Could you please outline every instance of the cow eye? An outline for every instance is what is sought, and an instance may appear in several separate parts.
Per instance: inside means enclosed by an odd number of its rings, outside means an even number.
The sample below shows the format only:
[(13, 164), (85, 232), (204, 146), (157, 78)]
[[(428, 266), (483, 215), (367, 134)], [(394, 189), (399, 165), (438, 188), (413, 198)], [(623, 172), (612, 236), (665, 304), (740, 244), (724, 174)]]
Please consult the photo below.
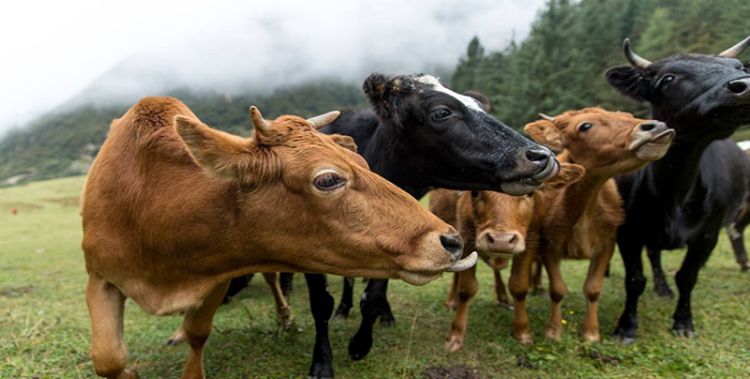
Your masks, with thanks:
[(592, 128), (593, 126), (591, 123), (585, 122), (581, 124), (580, 124), (578, 128), (578, 129), (580, 132), (584, 132)]
[(452, 114), (451, 110), (446, 107), (439, 107), (435, 109), (430, 113), (430, 117), (432, 121), (442, 121), (450, 117)]
[(328, 170), (322, 172), (315, 177), (313, 181), (313, 185), (318, 189), (322, 191), (331, 191), (338, 188), (343, 187), (346, 183), (346, 179), (337, 173), (333, 171)]
[(675, 76), (671, 74), (667, 74), (663, 76), (662, 76), (660, 80), (658, 82), (656, 87), (661, 88), (665, 87), (671, 83), (675, 78)]

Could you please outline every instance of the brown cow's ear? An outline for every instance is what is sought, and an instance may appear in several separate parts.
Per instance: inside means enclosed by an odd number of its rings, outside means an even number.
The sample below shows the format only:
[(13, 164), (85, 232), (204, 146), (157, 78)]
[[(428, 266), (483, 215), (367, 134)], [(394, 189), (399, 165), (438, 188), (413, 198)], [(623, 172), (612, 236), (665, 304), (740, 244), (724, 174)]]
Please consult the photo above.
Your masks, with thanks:
[(198, 121), (184, 116), (177, 116), (175, 120), (175, 129), (184, 142), (193, 160), (206, 171), (215, 176), (224, 178), (239, 179), (241, 174), (239, 169), (248, 167), (251, 157), (249, 153), (253, 146), (251, 141), (246, 139), (213, 129)]
[(330, 136), (335, 143), (353, 152), (357, 153), (357, 146), (352, 137), (344, 135), (336, 134), (332, 134), (328, 136)]
[(528, 124), (524, 127), (524, 131), (535, 141), (550, 148), (554, 151), (562, 151), (563, 147), (562, 134), (553, 122), (546, 120), (540, 120)]
[(584, 166), (572, 163), (562, 162), (560, 165), (560, 170), (557, 176), (544, 182), (544, 186), (549, 186), (558, 188), (572, 184), (580, 180), (585, 176), (586, 170)]

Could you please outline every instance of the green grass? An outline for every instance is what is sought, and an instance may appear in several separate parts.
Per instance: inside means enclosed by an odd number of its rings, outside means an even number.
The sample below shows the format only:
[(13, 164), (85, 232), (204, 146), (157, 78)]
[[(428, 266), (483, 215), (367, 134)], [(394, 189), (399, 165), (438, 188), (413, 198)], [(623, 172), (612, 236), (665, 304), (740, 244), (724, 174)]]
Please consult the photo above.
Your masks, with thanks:
[[(563, 377), (743, 377), (750, 373), (750, 330), (747, 325), (750, 308), (750, 275), (740, 273), (724, 236), (702, 273), (694, 294), (693, 306), (698, 337), (691, 340), (675, 338), (669, 333), (674, 302), (657, 298), (649, 286), (641, 301), (639, 341), (625, 347), (608, 337), (623, 306), (623, 270), (619, 256), (614, 257), (611, 277), (606, 280), (600, 311), (604, 343), (585, 345), (576, 338), (584, 308), (581, 286), (588, 262), (565, 262), (563, 271), (570, 291), (564, 303), (566, 323), (562, 341), (555, 343), (544, 341), (543, 330), (548, 312), (548, 301), (542, 297), (532, 297), (528, 304), (536, 345), (519, 347), (509, 336), (511, 312), (496, 305), (492, 295), (490, 270), (480, 262), (480, 291), (471, 308), (469, 329), (464, 350), (453, 354), (445, 353), (442, 346), (453, 315), (442, 307), (450, 280), (448, 276), (421, 288), (393, 281), (390, 296), (397, 322), (393, 328), (376, 327), (374, 348), (367, 359), (355, 363), (345, 353), (348, 339), (358, 327), (359, 315), (355, 309), (350, 319), (330, 322), (336, 374), (340, 378), (365, 378), (422, 377), (425, 368), (464, 365), (486, 377), (558, 378)], [(32, 378), (95, 377), (89, 355), (90, 327), (84, 299), (85, 272), (80, 244), (81, 230), (76, 201), (84, 178), (68, 178), (0, 189), (0, 378)], [(296, 331), (286, 333), (277, 328), (272, 298), (263, 281), (257, 278), (235, 301), (217, 311), (214, 331), (207, 344), (206, 367), (209, 378), (283, 377), (303, 377), (307, 372), (314, 339), (314, 329), (302, 276), (297, 276), (295, 289), (290, 298), (296, 317)], [(187, 347), (167, 347), (163, 344), (180, 322), (179, 317), (155, 317), (146, 314), (130, 301), (126, 305), (125, 332), (131, 364), (136, 365), (142, 377), (179, 377)], [(679, 266), (681, 252), (665, 253), (665, 268), (671, 277)], [(328, 283), (337, 300), (340, 293), (340, 279), (331, 276)], [(12, 216), (9, 208), (18, 208), (20, 214)], [(363, 288), (358, 280), (355, 294)]]

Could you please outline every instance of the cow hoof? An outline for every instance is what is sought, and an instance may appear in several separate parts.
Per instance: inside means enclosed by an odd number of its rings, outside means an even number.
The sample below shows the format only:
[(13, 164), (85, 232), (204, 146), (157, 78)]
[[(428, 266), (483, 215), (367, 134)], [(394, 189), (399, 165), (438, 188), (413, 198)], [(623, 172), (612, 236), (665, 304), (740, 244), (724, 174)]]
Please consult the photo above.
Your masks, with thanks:
[(388, 307), (381, 312), (379, 316), (379, 321), (381, 326), (389, 327), (394, 325), (396, 320), (392, 312), (389, 307)]
[(345, 319), (349, 317), (351, 308), (351, 305), (345, 305), (341, 303), (334, 313), (334, 319), (340, 318), (344, 318)]
[(444, 305), (447, 309), (451, 311), (455, 311), (457, 309), (458, 303), (454, 300), (449, 300), (444, 303)]
[(626, 345), (632, 344), (635, 340), (636, 328), (626, 328), (618, 326), (612, 335), (623, 344)]
[(456, 336), (452, 335), (447, 338), (445, 343), (444, 346), (445, 350), (449, 352), (456, 352), (462, 349), (463, 345), (463, 338), (459, 336)]
[(584, 333), (582, 336), (582, 341), (585, 343), (597, 343), (601, 341), (600, 333), (596, 332), (598, 333)]
[(674, 299), (674, 293), (669, 286), (665, 283), (662, 284), (664, 285), (655, 286), (655, 288), (654, 289), (658, 297), (670, 299)]
[(166, 345), (169, 346), (176, 346), (180, 344), (186, 340), (186, 336), (182, 327), (179, 327), (171, 337), (167, 340)]
[(513, 334), (513, 338), (519, 343), (523, 345), (529, 345), (533, 344), (533, 339), (530, 333), (526, 332), (524, 333)]
[(121, 379), (138, 379), (139, 377), (136, 370), (126, 369), (116, 378)]
[(672, 329), (673, 333), (676, 337), (687, 338), (693, 338), (697, 336), (697, 333), (691, 328), (693, 327), (681, 327), (677, 326)]
[(370, 350), (372, 346), (373, 342), (372, 336), (365, 333), (361, 334), (357, 333), (350, 340), (348, 347), (348, 352), (351, 359), (357, 361), (362, 359), (366, 357)]
[(329, 379), (334, 377), (332, 366), (330, 362), (327, 363), (320, 362), (314, 363), (310, 370), (308, 377), (310, 379)]
[(294, 316), (291, 311), (292, 310), (288, 307), (277, 310), (277, 314), (280, 326), (283, 330), (288, 332), (292, 330), (294, 325)]
[(545, 334), (547, 338), (556, 342), (559, 342), (561, 337), (561, 331), (559, 328), (555, 329), (556, 328), (547, 328)]
[(498, 301), (498, 305), (504, 308), (509, 310), (513, 310), (514, 308), (512, 304), (508, 301)]

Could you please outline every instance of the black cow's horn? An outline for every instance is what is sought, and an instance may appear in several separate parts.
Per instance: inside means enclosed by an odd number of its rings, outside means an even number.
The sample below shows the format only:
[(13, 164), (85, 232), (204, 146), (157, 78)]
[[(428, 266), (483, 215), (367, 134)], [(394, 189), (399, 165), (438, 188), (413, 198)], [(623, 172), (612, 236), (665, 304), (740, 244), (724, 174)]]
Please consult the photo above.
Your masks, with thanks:
[(750, 36), (746, 37), (746, 38), (735, 45), (719, 54), (719, 56), (730, 58), (735, 58), (741, 54), (744, 50), (750, 46)]
[(632, 50), (629, 38), (625, 38), (623, 45), (624, 51), (627, 58), (633, 66), (644, 70), (653, 63), (646, 59), (639, 56)]
[(543, 113), (542, 113), (537, 114), (543, 119), (552, 122), (554, 122), (554, 117), (552, 117)]

